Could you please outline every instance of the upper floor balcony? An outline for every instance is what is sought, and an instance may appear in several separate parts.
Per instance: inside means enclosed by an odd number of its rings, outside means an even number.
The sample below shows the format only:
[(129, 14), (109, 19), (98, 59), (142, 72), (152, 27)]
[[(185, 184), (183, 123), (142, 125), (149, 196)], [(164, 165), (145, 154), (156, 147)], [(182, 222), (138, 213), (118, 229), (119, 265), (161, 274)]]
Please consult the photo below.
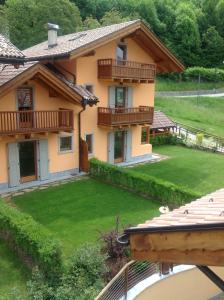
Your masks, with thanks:
[(101, 79), (113, 80), (126, 81), (140, 83), (153, 83), (155, 79), (156, 75), (156, 65), (154, 64), (150, 64), (132, 61), (124, 60), (117, 60), (109, 58), (107, 59), (102, 59), (98, 60), (98, 78)]
[(74, 115), (72, 110), (67, 110), (45, 111), (40, 111), (25, 110), (21, 111), (10, 111), (0, 112), (0, 135), (24, 134), (37, 133), (48, 132), (69, 131), (73, 131)]
[(111, 127), (112, 126), (135, 125), (148, 124), (152, 124), (153, 120), (154, 109), (153, 107), (145, 106), (139, 106), (141, 107), (131, 108), (116, 108), (98, 107), (98, 125)]

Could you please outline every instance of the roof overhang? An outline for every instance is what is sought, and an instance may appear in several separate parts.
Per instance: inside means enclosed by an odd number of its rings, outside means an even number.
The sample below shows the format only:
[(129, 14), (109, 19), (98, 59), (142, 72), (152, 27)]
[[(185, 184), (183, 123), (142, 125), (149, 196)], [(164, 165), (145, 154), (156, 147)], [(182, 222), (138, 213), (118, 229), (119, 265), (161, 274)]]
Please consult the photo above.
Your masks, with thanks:
[(70, 52), (70, 60), (84, 55), (89, 53), (93, 50), (106, 44), (114, 40), (121, 38), (132, 38), (152, 57), (157, 65), (157, 72), (161, 73), (172, 72), (180, 72), (184, 71), (185, 67), (170, 51), (143, 22), (140, 20), (128, 26), (94, 41)]
[(130, 229), (125, 231), (129, 236), (131, 248), (132, 259), (137, 260), (148, 260), (152, 262), (164, 262), (174, 264), (204, 265), (215, 266), (224, 266), (224, 223), (216, 224), (173, 226), (173, 228), (168, 227), (160, 228), (162, 227), (146, 229), (142, 228)]
[(27, 81), (32, 79), (37, 80), (39, 80), (53, 89), (61, 95), (67, 100), (72, 103), (81, 105), (82, 97), (82, 96), (77, 93), (51, 72), (51, 71), (43, 65), (39, 63), (37, 63), (32, 65), (21, 73), (16, 76), (10, 80), (8, 81), (0, 87), (0, 97), (2, 97), (13, 89), (21, 85)]

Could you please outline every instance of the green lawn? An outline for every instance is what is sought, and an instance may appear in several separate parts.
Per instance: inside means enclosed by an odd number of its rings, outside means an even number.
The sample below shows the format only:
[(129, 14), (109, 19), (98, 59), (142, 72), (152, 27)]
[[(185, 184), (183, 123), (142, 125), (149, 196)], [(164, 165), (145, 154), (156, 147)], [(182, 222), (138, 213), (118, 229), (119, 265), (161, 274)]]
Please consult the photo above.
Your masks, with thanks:
[(174, 146), (166, 146), (154, 147), (153, 151), (170, 157), (169, 159), (156, 163), (139, 165), (130, 169), (138, 172), (145, 173), (170, 182), (187, 187), (203, 195), (224, 187), (224, 156), (220, 154), (216, 154), (187, 148), (180, 146)]
[[(159, 79), (156, 80), (156, 91), (191, 91), (198, 90), (199, 88), (198, 82), (196, 81), (180, 82), (172, 80), (164, 79), (159, 78)], [(206, 90), (215, 89), (224, 88), (224, 83), (222, 82), (216, 82), (218, 83), (210, 82), (203, 82), (203, 81), (200, 83), (200, 90)]]
[(209, 133), (224, 137), (224, 98), (217, 98), (205, 97), (193, 98), (161, 97), (162, 98), (157, 97), (155, 100), (155, 109), (160, 110), (164, 112), (174, 120), (200, 129), (205, 130)]
[(91, 241), (96, 242), (99, 235), (98, 231), (105, 231), (114, 228), (116, 216), (119, 216), (123, 225), (137, 224), (153, 217), (158, 214), (158, 204), (154, 202), (145, 199), (135, 194), (129, 192), (91, 179), (87, 179), (39, 191), (32, 192), (15, 198), (16, 205), (22, 210), (32, 215), (34, 219), (49, 228), (61, 242), (64, 252), (66, 256), (72, 252), (74, 248), (85, 242)]
[(27, 271), (24, 266), (15, 256), (6, 246), (0, 239), (0, 273), (1, 271), (0, 280), (0, 298), (1, 300), (5, 299), (3, 295), (7, 295), (14, 288), (15, 288), (21, 291), (24, 295), (24, 300), (25, 298), (25, 283), (27, 279)]

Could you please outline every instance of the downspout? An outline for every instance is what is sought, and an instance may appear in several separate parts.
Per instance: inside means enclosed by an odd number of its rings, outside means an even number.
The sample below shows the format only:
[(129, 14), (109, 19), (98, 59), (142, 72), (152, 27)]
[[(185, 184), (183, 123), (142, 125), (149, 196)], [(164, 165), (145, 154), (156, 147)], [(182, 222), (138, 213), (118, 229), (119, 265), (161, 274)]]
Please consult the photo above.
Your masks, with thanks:
[(81, 113), (85, 111), (86, 107), (86, 105), (85, 101), (83, 101), (82, 106), (83, 107), (81, 111), (78, 114), (78, 130), (79, 146), (79, 172), (81, 172), (81, 167), (80, 169), (81, 161), (81, 154), (80, 156), (81, 150)]

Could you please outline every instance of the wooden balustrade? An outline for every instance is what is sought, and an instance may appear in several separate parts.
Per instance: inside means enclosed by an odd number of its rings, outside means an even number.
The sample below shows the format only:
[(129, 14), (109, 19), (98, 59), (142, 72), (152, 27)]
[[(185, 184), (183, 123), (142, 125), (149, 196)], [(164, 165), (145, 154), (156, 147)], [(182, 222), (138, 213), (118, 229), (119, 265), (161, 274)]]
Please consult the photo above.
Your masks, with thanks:
[(139, 106), (141, 107), (133, 108), (112, 108), (98, 107), (98, 125), (109, 126), (134, 125), (137, 124), (152, 124), (153, 120), (154, 107), (144, 106)]
[(72, 110), (60, 110), (56, 111), (12, 111), (0, 112), (0, 135), (17, 134), (25, 133), (23, 134), (38, 132), (63, 131), (68, 131), (73, 130), (73, 126), (74, 118)]
[(149, 64), (131, 61), (125, 60), (117, 60), (109, 58), (110, 59), (102, 59), (98, 60), (98, 78), (101, 79), (106, 79), (115, 80), (117, 79), (122, 80), (126, 80), (146, 83), (153, 82), (155, 78), (156, 74), (156, 65), (154, 64)]

